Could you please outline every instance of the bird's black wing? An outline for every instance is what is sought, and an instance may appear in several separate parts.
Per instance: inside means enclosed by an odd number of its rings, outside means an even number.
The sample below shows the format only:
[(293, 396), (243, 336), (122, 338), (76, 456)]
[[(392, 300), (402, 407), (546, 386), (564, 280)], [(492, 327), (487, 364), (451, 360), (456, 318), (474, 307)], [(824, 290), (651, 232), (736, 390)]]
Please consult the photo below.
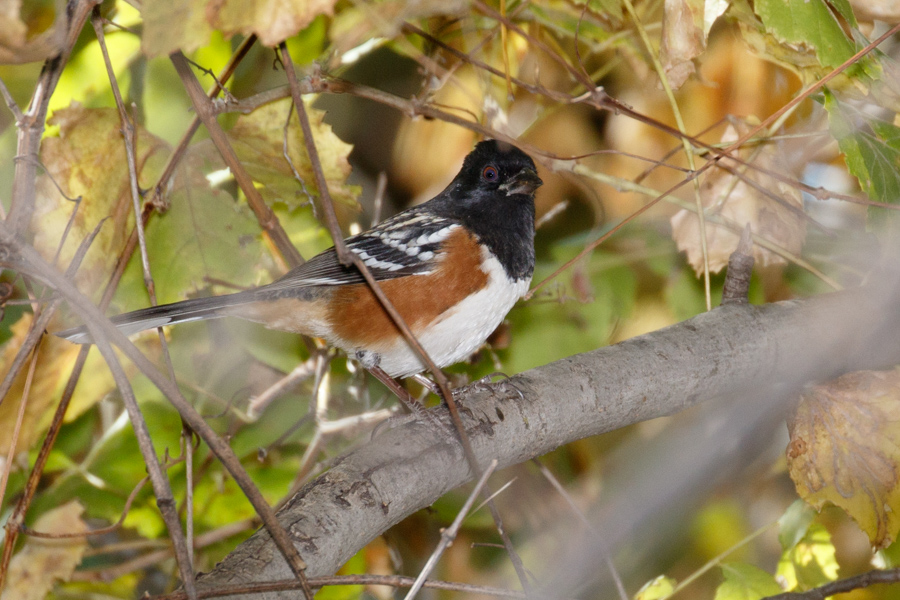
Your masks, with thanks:
[[(216, 318), (229, 315), (227, 308), (259, 301), (316, 294), (313, 288), (361, 283), (365, 281), (355, 266), (342, 266), (333, 248), (314, 257), (304, 264), (291, 270), (273, 283), (254, 289), (222, 296), (192, 299), (171, 304), (147, 308), (113, 317), (112, 321), (126, 336), (146, 329), (189, 321)], [(440, 260), (442, 243), (459, 224), (450, 219), (436, 216), (418, 207), (401, 213), (385, 221), (377, 227), (346, 240), (348, 247), (362, 259), (376, 280), (385, 280), (404, 276), (430, 273)], [(92, 343), (92, 339), (85, 326), (56, 332), (56, 335), (77, 343)]]
[[(434, 268), (441, 253), (441, 246), (452, 230), (460, 225), (450, 219), (437, 216), (422, 210), (411, 209), (383, 222), (373, 229), (347, 239), (346, 243), (349, 249), (360, 257), (376, 280), (385, 280), (405, 276), (430, 273)], [(273, 292), (279, 295), (295, 290), (319, 286), (333, 286), (362, 283), (366, 281), (354, 265), (344, 266), (339, 262), (335, 249), (331, 248), (290, 271), (274, 282), (259, 289), (267, 295)]]

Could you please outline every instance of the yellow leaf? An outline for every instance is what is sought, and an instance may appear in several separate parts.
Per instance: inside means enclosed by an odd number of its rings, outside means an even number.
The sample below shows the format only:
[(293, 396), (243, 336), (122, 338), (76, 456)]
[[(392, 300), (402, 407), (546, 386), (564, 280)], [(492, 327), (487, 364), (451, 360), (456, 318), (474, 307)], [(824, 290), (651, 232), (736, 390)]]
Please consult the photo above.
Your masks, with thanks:
[[(67, 581), (80, 562), (87, 547), (86, 537), (52, 539), (32, 537), (28, 538), (22, 549), (12, 558), (7, 576), (7, 582), (2, 594), (2, 600), (38, 600), (43, 598), (49, 593), (56, 581)], [(38, 519), (34, 526), (35, 530), (44, 533), (63, 534), (87, 532), (88, 528), (81, 518), (83, 508), (77, 501), (73, 500), (46, 513)]]
[(142, 50), (148, 57), (167, 55), (177, 50), (181, 50), (187, 53), (207, 44), (213, 29), (206, 20), (206, 6), (209, 0), (144, 0), (141, 6), (141, 11), (144, 27), (144, 34), (142, 38)]
[(900, 510), (900, 486), (898, 480), (900, 457), (900, 375), (897, 371), (849, 373), (848, 374), (815, 388), (803, 396), (789, 427), (791, 439), (787, 453), (790, 474), (801, 497), (819, 510), (828, 501), (842, 508), (859, 524), (875, 547), (884, 548), (896, 538), (900, 523), (896, 516)]
[[(66, 268), (79, 245), (101, 221), (106, 220), (82, 263), (75, 280), (81, 290), (97, 300), (134, 224), (134, 219), (124, 144), (118, 112), (113, 109), (94, 109), (74, 105), (54, 113), (49, 123), (59, 126), (59, 135), (42, 141), (41, 160), (48, 173), (38, 178), (36, 186), (36, 205), (32, 223), (35, 233), (34, 246), (47, 260), (53, 260), (71, 218), (72, 224), (61, 253), (59, 263), (61, 269)], [(167, 153), (167, 145), (138, 127), (135, 133), (137, 140), (136, 158), (138, 167), (139, 186), (148, 187), (155, 182), (155, 176)], [(70, 198), (82, 198), (77, 204), (61, 196), (56, 185)]]
[[(290, 111), (291, 117), (288, 133), (288, 153), (307, 190), (312, 194), (318, 195), (313, 169), (307, 154), (296, 111), (291, 111), (292, 102), (288, 99), (267, 104), (239, 118), (228, 134), (237, 155), (255, 181), (262, 185), (261, 193), (269, 203), (280, 201), (292, 207), (304, 204), (308, 201), (283, 154), (284, 127)], [(357, 186), (350, 186), (345, 182), (351, 171), (348, 156), (353, 146), (342, 142), (324, 121), (324, 112), (311, 108), (307, 103), (307, 109), (319, 157), (331, 195), (337, 204), (355, 207), (359, 191)]]
[(776, 571), (777, 577), (786, 590), (805, 591), (825, 584), (837, 579), (839, 567), (835, 555), (835, 549), (828, 531), (820, 523), (813, 523), (799, 542), (792, 547), (784, 550)]
[[(789, 161), (775, 144), (766, 144), (757, 153), (752, 146), (741, 151), (741, 157), (752, 162), (754, 167), (744, 170), (744, 176), (753, 186), (722, 169), (712, 170), (701, 183), (701, 200), (707, 215), (716, 215), (737, 229), (738, 233), (729, 228), (706, 221), (707, 248), (710, 272), (717, 272), (727, 265), (729, 256), (737, 247), (740, 231), (749, 223), (753, 232), (794, 254), (799, 254), (805, 241), (806, 225), (802, 209), (802, 196), (798, 189), (769, 176), (768, 171), (793, 178), (788, 167)], [(688, 261), (698, 274), (703, 273), (703, 260), (699, 222), (696, 213), (683, 209), (672, 217), (673, 238), (681, 251), (687, 252)], [(758, 267), (786, 264), (785, 259), (755, 244), (754, 255)], [(722, 138), (724, 144), (736, 141), (741, 133), (749, 129), (742, 123), (736, 127), (730, 123)], [(767, 190), (770, 194), (765, 194), (760, 190)]]
[(267, 46), (274, 46), (296, 34), (308, 25), (320, 14), (333, 15), (335, 0), (303, 0), (299, 1), (279, 0), (210, 0), (207, 4), (206, 11), (207, 17), (211, 25), (227, 34), (239, 33), (246, 34), (256, 34), (262, 43)]
[[(17, 452), (23, 452), (31, 448), (47, 428), (76, 360), (80, 347), (55, 336), (45, 336), (39, 348), (40, 353), (26, 407), (17, 445)], [(66, 416), (66, 421), (72, 421), (109, 392), (114, 386), (111, 374), (98, 352), (93, 349), (86, 364), (86, 372), (90, 373), (90, 385), (83, 383), (76, 387)], [(26, 363), (0, 407), (0, 454), (5, 456), (12, 441), (12, 434), (22, 399), (24, 384), (28, 367)], [(0, 356), (0, 373), (5, 376), (32, 323), (32, 313), (26, 313), (11, 329), (13, 336), (5, 345)]]

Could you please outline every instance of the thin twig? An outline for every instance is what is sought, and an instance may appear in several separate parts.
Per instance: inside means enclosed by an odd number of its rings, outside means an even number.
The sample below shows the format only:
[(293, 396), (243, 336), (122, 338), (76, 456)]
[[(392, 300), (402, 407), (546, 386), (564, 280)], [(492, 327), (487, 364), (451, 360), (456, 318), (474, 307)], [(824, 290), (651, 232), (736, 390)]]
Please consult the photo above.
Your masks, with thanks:
[[(18, 135), (17, 157), (37, 158), (50, 101), (60, 77), (87, 19), (95, 5), (99, 4), (99, 0), (75, 0), (66, 8), (68, 17), (68, 26), (61, 53), (45, 62), (28, 108), (17, 121)], [(10, 210), (5, 222), (17, 234), (23, 233), (30, 224), (34, 209), (36, 188), (36, 176), (35, 163), (30, 160), (16, 160)]]
[[(165, 547), (148, 553), (128, 561), (109, 567), (79, 570), (72, 575), (73, 581), (98, 581), (107, 582), (122, 576), (162, 562), (171, 558), (173, 554), (171, 548)], [(199, 535), (195, 538), (195, 548), (203, 548), (220, 542), (228, 538), (258, 526), (258, 519), (245, 519)], [(108, 547), (98, 548), (86, 554), (107, 554), (124, 551), (146, 546), (148, 542), (144, 541), (138, 544), (126, 543), (114, 544)], [(198, 592), (198, 597), (209, 597), (209, 592)], [(295, 580), (291, 580), (293, 585), (292, 589), (298, 589), (299, 583)], [(185, 598), (185, 592), (179, 592), (181, 598)]]
[(177, 513), (175, 501), (168, 480), (159, 463), (153, 442), (132, 388), (111, 345), (102, 335), (98, 327), (90, 321), (85, 322), (97, 344), (98, 349), (103, 356), (112, 373), (128, 413), (137, 442), (147, 467), (157, 504), (168, 529), (187, 596), (191, 600), (195, 600), (197, 596), (193, 572), (188, 554), (183, 530)]
[[(92, 13), (91, 22), (97, 38), (107, 71), (115, 103), (119, 114), (124, 141), (131, 196), (144, 282), (152, 306), (157, 306), (154, 280), (151, 273), (143, 225), (141, 221), (141, 196), (138, 183), (135, 131), (134, 123), (129, 119), (106, 46), (103, 24), (99, 9), (95, 7)], [(158, 461), (147, 431), (146, 440), (142, 440), (143, 432), (135, 432), (150, 474), (159, 507), (172, 539), (176, 559), (185, 589), (192, 600), (197, 598), (189, 539), (185, 537), (174, 503), (174, 498), (167, 478), (163, 476), (161, 469), (157, 474)], [(134, 394), (130, 387), (127, 392), (122, 389), (121, 383), (117, 381), (134, 427), (136, 419), (143, 420), (135, 399), (133, 408), (128, 405)], [(172, 380), (174, 375), (166, 341), (162, 329), (157, 328)], [(149, 461), (153, 462), (157, 468), (150, 467)], [(187, 524), (192, 525), (189, 518)]]
[[(31, 248), (12, 235), (6, 226), (0, 222), (0, 245), (5, 245), (5, 251), (21, 265), (22, 270), (49, 284), (78, 312), (88, 327), (94, 340), (98, 340), (101, 336), (113, 342), (169, 400), (183, 418), (201, 438), (230, 473), (260, 516), (278, 549), (282, 552), (292, 570), (308, 591), (303, 573), (305, 565), (284, 529), (278, 522), (274, 512), (241, 465), (239, 460), (226, 442), (219, 437), (183, 396), (177, 386), (159, 371), (108, 319), (104, 318), (98, 309), (67, 280), (62, 277)], [(313, 598), (310, 589), (307, 598)]]
[[(0, 386), (0, 405), (4, 401), (29, 354), (35, 349), (60, 302), (60, 298), (55, 298), (45, 308), (41, 310), (32, 324)], [(105, 220), (102, 220), (95, 228), (80, 244), (66, 272), (66, 277), (73, 277), (84, 257), (100, 230)]]
[[(628, 12), (645, 47), (646, 52), (650, 59), (656, 71), (670, 105), (678, 130), (689, 168), (693, 171), (696, 169), (693, 148), (686, 135), (687, 130), (672, 89), (665, 71), (635, 10), (631, 0), (623, 0), (623, 4)], [(698, 221), (703, 270), (704, 292), (707, 312), (712, 309), (711, 288), (709, 262), (708, 241), (705, 210), (701, 199), (699, 178), (692, 178), (696, 214)]]
[[(154, 188), (152, 203), (160, 208), (165, 207), (165, 192), (177, 166), (186, 153), (191, 140), (201, 124), (200, 116), (195, 116), (176, 148), (169, 157), (163, 172)], [(254, 44), (257, 39), (255, 35), (250, 35), (242, 42), (218, 77), (214, 78), (215, 83), (206, 94), (211, 99), (216, 97), (223, 89), (223, 85), (228, 81)]]
[[(310, 583), (317, 587), (337, 585), (377, 585), (401, 588), (413, 585), (414, 577), (394, 575), (365, 575), (348, 575), (310, 578)], [(226, 597), (232, 595), (251, 595), (272, 592), (297, 590), (297, 583), (292, 580), (224, 586), (209, 590), (204, 590), (199, 593), (199, 599), (207, 598)], [(423, 587), (430, 589), (455, 591), (471, 595), (484, 595), (505, 598), (524, 599), (528, 597), (525, 593), (506, 589), (462, 583), (430, 580), (424, 583)], [(181, 591), (166, 595), (155, 597), (151, 600), (184, 600), (185, 596)], [(546, 600), (568, 600), (567, 598), (544, 594)]]
[(247, 414), (250, 419), (256, 419), (262, 412), (275, 398), (288, 391), (312, 375), (315, 371), (316, 357), (313, 356), (298, 365), (290, 372), (257, 396), (250, 398), (248, 407)]
[(206, 127), (211, 139), (246, 197), (248, 202), (265, 234), (271, 239), (291, 268), (303, 263), (303, 259), (290, 240), (275, 214), (265, 202), (246, 169), (238, 158), (225, 133), (217, 121), (209, 97), (204, 93), (192, 71), (185, 56), (179, 51), (169, 56), (190, 98), (198, 116)]
[(436, 565), (442, 554), (454, 541), (463, 521), (468, 514), (476, 498), (492, 473), (496, 469), (498, 461), (494, 458), (488, 465), (450, 526), (441, 532), (441, 540), (426, 562), (406, 596), (404, 600), (413, 600)]
[[(55, 412), (48, 431), (20, 498), (4, 526), (6, 530), (2, 556), (0, 560), (0, 589), (3, 589), (4, 580), (19, 533), (19, 529), (24, 522), (26, 513), (36, 491), (51, 451), (60, 430), (77, 382), (87, 358), (88, 346), (82, 346), (60, 402)], [(3, 383), (0, 387), (3, 391), (0, 400), (7, 394), (20, 367), (16, 365), (25, 359), (38, 343), (61, 298), (56, 298), (41, 312), (19, 349)], [(89, 236), (81, 242), (65, 274), (69, 278), (73, 278), (84, 257), (103, 224), (102, 219)]]
[(373, 201), (373, 206), (372, 217), (370, 226), (375, 227), (382, 219), (383, 204), (388, 182), (387, 174), (382, 170), (377, 177), (376, 184), (376, 188)]
[(27, 536), (48, 539), (60, 539), (83, 538), (108, 534), (120, 528), (128, 514), (132, 505), (138, 494), (149, 480), (149, 476), (144, 476), (135, 486), (127, 498), (121, 514), (118, 520), (111, 525), (105, 527), (74, 533), (52, 533), (42, 532), (31, 529), (24, 525), (20, 527), (20, 531)]
[(338, 223), (334, 205), (322, 167), (305, 104), (303, 100), (291, 57), (284, 41), (279, 46), (281, 61), (284, 67), (294, 105), (301, 127), (308, 157), (312, 166), (317, 188), (320, 197), (326, 225), (330, 232), (339, 261), (343, 265), (349, 265), (352, 261), (351, 254), (344, 243), (343, 234)]
[(834, 595), (868, 587), (877, 584), (888, 584), (900, 582), (900, 568), (884, 570), (875, 570), (832, 582), (813, 589), (801, 592), (788, 592), (764, 598), (763, 600), (821, 600)]
[(0, 477), (0, 506), (2, 506), (8, 482), (9, 475), (13, 467), (19, 437), (27, 406), (37, 362), (38, 356), (38, 351), (32, 353), (32, 358), (26, 375), (26, 379), (17, 413), (11, 438), (8, 441), (9, 447), (2, 474)]
[[(597, 533), (595, 528), (565, 488), (545, 465), (541, 462), (539, 458), (533, 458), (531, 462), (536, 465), (544, 477), (547, 479), (557, 492), (565, 501), (584, 526), (593, 533)], [(598, 545), (616, 586), (620, 600), (628, 600), (629, 597), (626, 591), (619, 572), (614, 563), (610, 554), (605, 545)]]

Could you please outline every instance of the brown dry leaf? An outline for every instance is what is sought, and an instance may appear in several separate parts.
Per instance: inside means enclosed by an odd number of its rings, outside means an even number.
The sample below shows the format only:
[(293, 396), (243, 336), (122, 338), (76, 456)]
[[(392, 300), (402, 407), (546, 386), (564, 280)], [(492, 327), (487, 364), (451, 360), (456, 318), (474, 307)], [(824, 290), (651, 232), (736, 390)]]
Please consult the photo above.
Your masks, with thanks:
[[(755, 156), (753, 147), (741, 150), (743, 160), (751, 160), (754, 168), (745, 170), (746, 178), (756, 183), (758, 190), (723, 169), (715, 169), (703, 180), (700, 191), (702, 203), (707, 215), (715, 215), (732, 225), (732, 229), (705, 220), (710, 272), (717, 272), (727, 265), (729, 256), (737, 247), (740, 231), (749, 223), (753, 232), (794, 254), (799, 254), (805, 241), (806, 229), (801, 193), (794, 187), (770, 177), (767, 171), (793, 177), (788, 168), (789, 162), (776, 144), (766, 144)], [(673, 237), (680, 251), (685, 251), (689, 262), (699, 276), (704, 271), (699, 220), (694, 212), (682, 209), (671, 218)], [(755, 244), (754, 255), (757, 266), (784, 265), (787, 260)], [(722, 142), (726, 144), (739, 139), (738, 130), (731, 123), (723, 134)], [(781, 201), (762, 193), (759, 189), (767, 190)], [(748, 126), (741, 124), (739, 128), (745, 131)]]
[[(17, 445), (17, 453), (31, 449), (49, 425), (52, 416), (81, 347), (54, 336), (45, 336), (40, 346), (41, 354), (37, 364)], [(74, 420), (114, 387), (112, 376), (99, 353), (95, 350), (90, 353), (85, 369), (91, 374), (90, 385), (77, 385), (66, 414), (66, 422)], [(27, 362), (0, 407), (0, 455), (7, 455), (22, 398), (27, 369)], [(0, 375), (4, 378), (32, 323), (32, 313), (27, 313), (11, 327), (13, 337), (6, 343), (0, 356)]]
[(205, 45), (209, 42), (212, 29), (206, 19), (207, 4), (209, 0), (144, 0), (141, 6), (141, 12), (144, 28), (142, 39), (142, 50), (148, 57), (167, 55), (177, 50), (181, 50), (187, 53)]
[(800, 497), (819, 510), (828, 501), (842, 508), (856, 521), (875, 547), (884, 548), (894, 540), (900, 527), (900, 480), (900, 371), (883, 372), (863, 371), (849, 374), (817, 387), (803, 396), (789, 427), (791, 440), (787, 450), (789, 471)]
[(373, 37), (393, 38), (397, 36), (405, 22), (412, 22), (438, 16), (464, 16), (469, 6), (464, 0), (420, 0), (412, 3), (407, 0), (381, 0), (377, 2), (357, 2), (345, 7), (336, 14), (329, 30), (329, 35), (336, 49), (335, 55), (340, 56), (363, 43), (371, 41)]
[[(65, 3), (60, 1), (55, 2), (55, 12), (53, 16), (46, 14), (49, 10), (54, 10), (52, 6), (30, 7), (28, 22), (22, 20), (21, 10), (22, 0), (0, 0), (0, 64), (22, 64), (31, 62), (42, 61), (58, 54), (62, 48), (65, 41), (66, 27), (66, 12)], [(49, 28), (39, 30), (35, 28), (44, 26), (52, 18), (53, 22)]]
[(670, 85), (674, 89), (678, 89), (696, 70), (693, 60), (705, 50), (710, 29), (717, 18), (722, 15), (728, 6), (728, 0), (665, 0), (662, 39), (660, 50), (660, 58)]
[[(267, 104), (238, 119), (228, 136), (237, 155), (255, 181), (262, 184), (261, 193), (268, 203), (280, 201), (292, 207), (306, 203), (308, 199), (302, 192), (283, 154), (284, 127), (287, 116), (291, 113), (288, 136), (291, 161), (311, 194), (318, 195), (313, 169), (307, 154), (296, 112), (291, 110), (292, 103), (290, 99)], [(331, 195), (336, 202), (356, 207), (359, 187), (346, 184), (346, 180), (352, 170), (347, 157), (353, 147), (339, 139), (324, 121), (324, 112), (313, 108), (307, 102), (307, 109), (319, 157)]]
[(702, 28), (703, 16), (703, 0), (665, 0), (662, 39), (660, 49), (660, 58), (670, 85), (673, 89), (678, 89), (696, 70), (693, 60), (705, 50), (707, 40)]
[(207, 20), (214, 28), (219, 29), (228, 35), (236, 33), (257, 35), (261, 43), (267, 46), (274, 46), (302, 30), (321, 13), (332, 17), (336, 0), (210, 0), (206, 9)]
[[(118, 114), (114, 109), (90, 109), (74, 105), (54, 113), (49, 123), (59, 126), (59, 134), (43, 139), (40, 158), (46, 173), (38, 178), (36, 184), (36, 206), (32, 222), (35, 248), (48, 260), (53, 260), (74, 210), (75, 216), (58, 261), (61, 270), (67, 267), (80, 243), (106, 218), (74, 279), (78, 287), (96, 301), (122, 249), (134, 221), (124, 147)], [(78, 346), (48, 335), (40, 347), (40, 355), (17, 449), (21, 451), (31, 448), (47, 425), (79, 351)], [(74, 419), (109, 391), (113, 385), (110, 374), (95, 350), (86, 366), (92, 374), (91, 385), (78, 385), (66, 418)], [(138, 129), (137, 156), (141, 187), (147, 187), (163, 164), (167, 148), (163, 142)], [(11, 441), (11, 434), (21, 400), (25, 377), (24, 369), (19, 375), (7, 401), (0, 404), (0, 451), (6, 452)], [(23, 316), (12, 328), (13, 337), (6, 344), (0, 356), (0, 370), (5, 375), (31, 324), (31, 314)], [(78, 204), (62, 197), (56, 184), (70, 197), (82, 196)], [(50, 331), (60, 327), (54, 322)]]
[[(38, 600), (46, 597), (58, 580), (67, 581), (81, 561), (87, 546), (86, 537), (51, 539), (33, 537), (28, 539), (22, 549), (12, 558), (7, 575), (7, 582), (0, 599), (5, 600)], [(83, 508), (78, 501), (73, 500), (42, 515), (33, 526), (37, 532), (59, 534), (84, 533), (89, 530), (81, 517)]]
[[(36, 205), (32, 223), (35, 232), (34, 245), (46, 260), (53, 260), (73, 211), (75, 216), (58, 263), (62, 270), (67, 267), (79, 245), (103, 219), (107, 219), (86, 255), (75, 279), (80, 289), (97, 300), (134, 223), (125, 150), (119, 117), (115, 109), (84, 108), (76, 104), (54, 113), (48, 123), (59, 126), (59, 136), (43, 139), (40, 160), (47, 173), (38, 178), (36, 185)], [(153, 183), (165, 160), (168, 146), (139, 127), (136, 131), (139, 186), (148, 187)], [(82, 197), (78, 204), (63, 198), (56, 185), (70, 198)]]

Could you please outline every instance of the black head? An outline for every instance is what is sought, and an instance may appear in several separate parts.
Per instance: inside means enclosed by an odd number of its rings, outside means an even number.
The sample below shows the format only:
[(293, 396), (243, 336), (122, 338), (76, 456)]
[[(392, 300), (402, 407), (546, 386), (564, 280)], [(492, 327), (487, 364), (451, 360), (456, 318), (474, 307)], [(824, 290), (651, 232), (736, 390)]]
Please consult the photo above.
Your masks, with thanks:
[(477, 144), (473, 151), (465, 158), (462, 168), (450, 187), (451, 194), (464, 203), (474, 197), (489, 196), (497, 197), (502, 196), (522, 195), (533, 197), (534, 192), (543, 183), (537, 176), (535, 164), (529, 156), (514, 146), (495, 140), (487, 140)]
[(512, 279), (530, 278), (534, 265), (534, 192), (543, 183), (537, 176), (535, 165), (530, 157), (514, 146), (494, 140), (479, 142), (466, 158), (459, 173), (444, 192), (431, 201), (431, 211), (461, 222), (487, 246), (504, 266)]

